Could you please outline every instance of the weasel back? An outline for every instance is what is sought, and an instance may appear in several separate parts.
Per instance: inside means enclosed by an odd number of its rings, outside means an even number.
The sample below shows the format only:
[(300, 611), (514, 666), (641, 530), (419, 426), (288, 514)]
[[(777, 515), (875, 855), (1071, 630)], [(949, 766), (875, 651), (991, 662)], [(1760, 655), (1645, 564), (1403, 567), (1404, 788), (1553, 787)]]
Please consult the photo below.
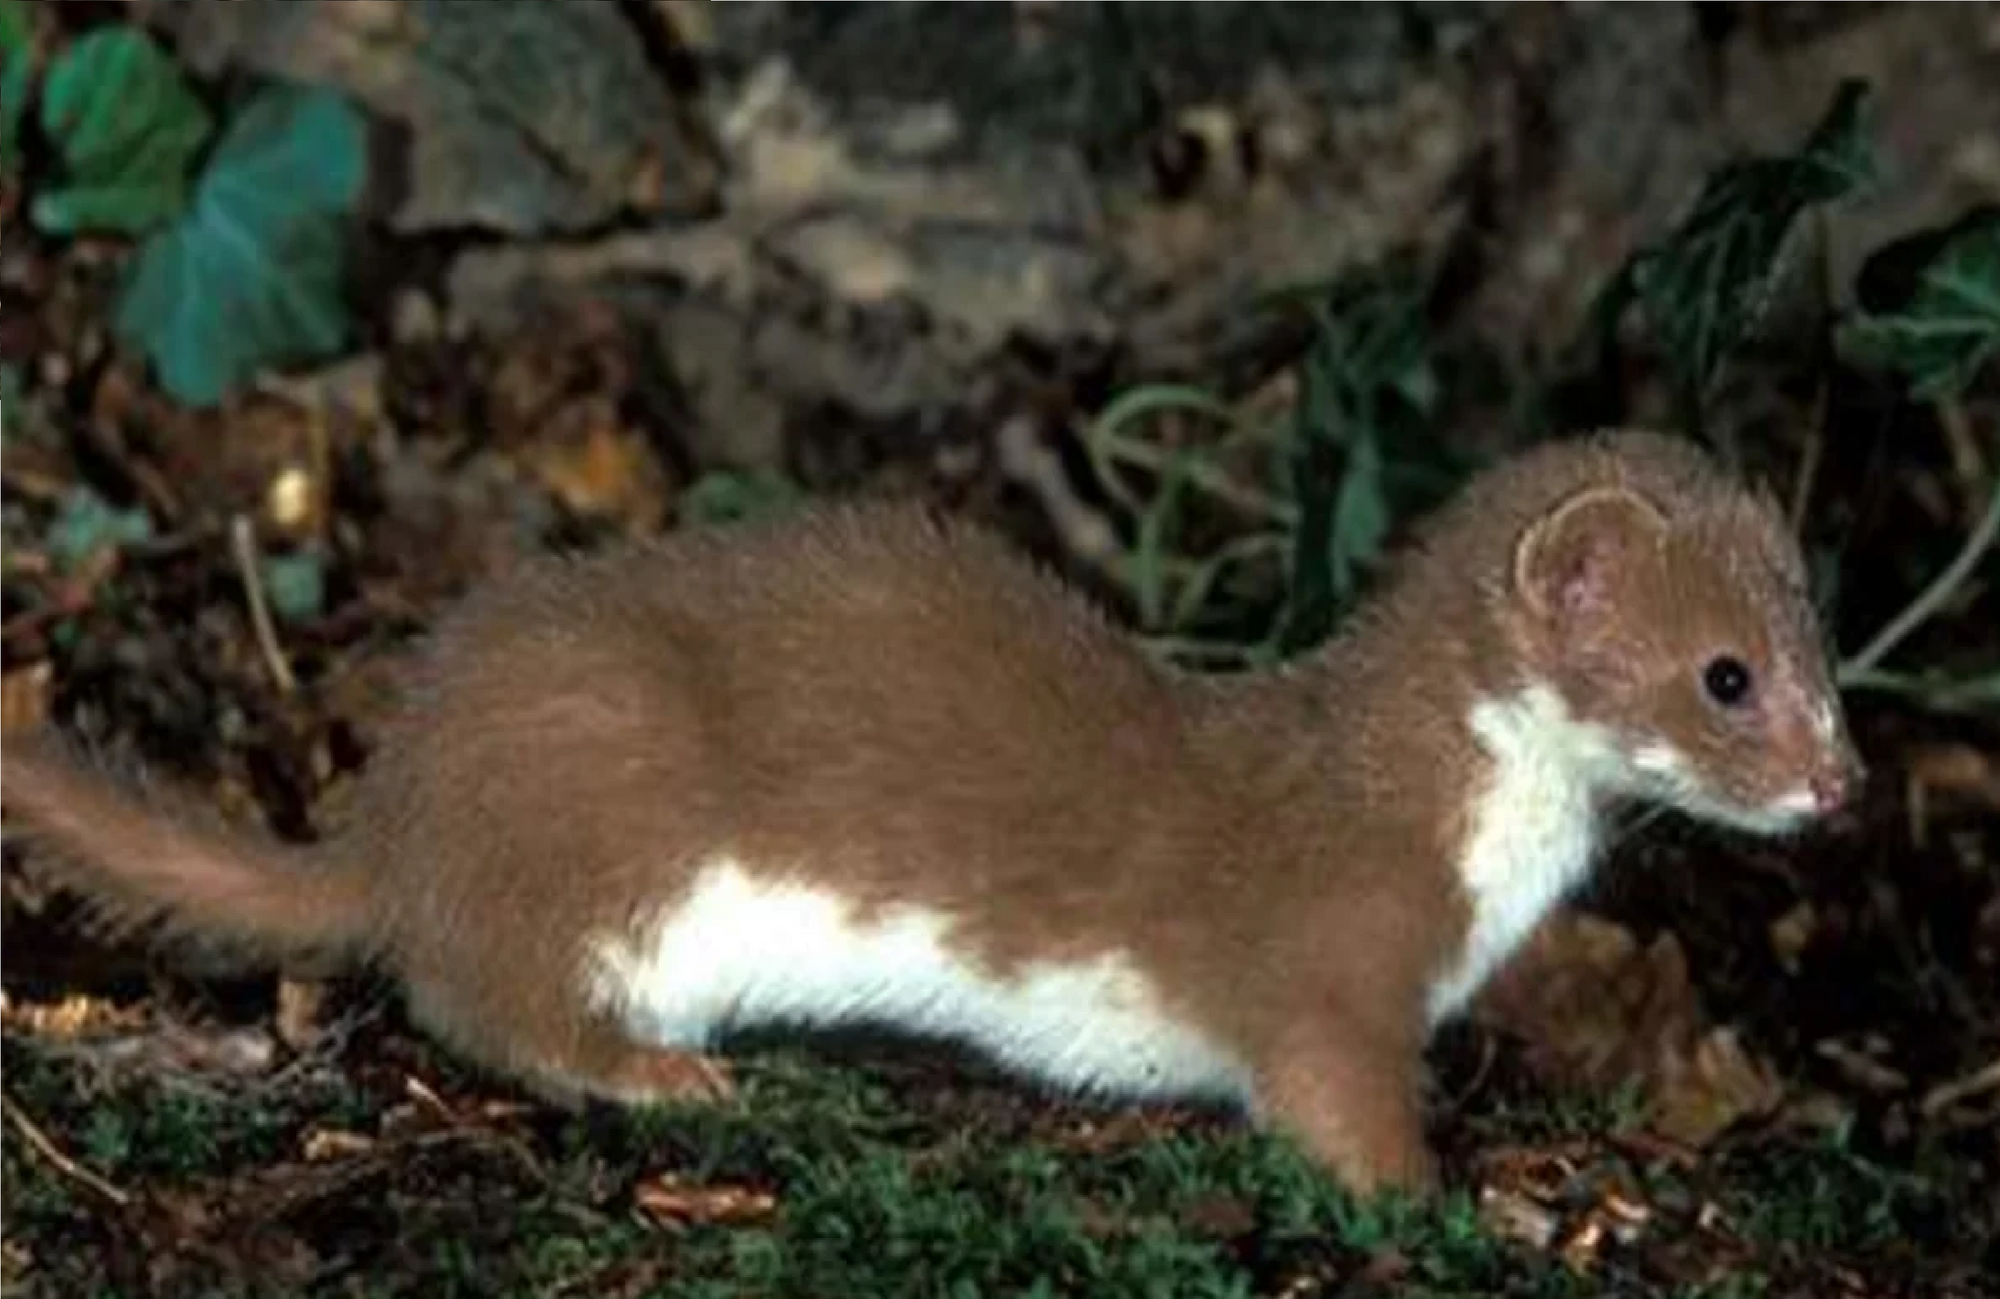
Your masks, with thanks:
[(279, 965), (359, 958), (373, 928), (369, 881), (359, 872), (314, 860), (319, 855), (260, 842), (229, 827), (196, 800), (170, 791), (138, 788), (114, 780), (68, 744), (47, 735), (9, 741), (0, 768), (0, 789), (9, 819), (25, 823), (30, 837), (53, 850), (51, 865), (69, 884), (79, 885), (98, 928), (115, 934), (150, 928), (168, 936), (200, 938)]

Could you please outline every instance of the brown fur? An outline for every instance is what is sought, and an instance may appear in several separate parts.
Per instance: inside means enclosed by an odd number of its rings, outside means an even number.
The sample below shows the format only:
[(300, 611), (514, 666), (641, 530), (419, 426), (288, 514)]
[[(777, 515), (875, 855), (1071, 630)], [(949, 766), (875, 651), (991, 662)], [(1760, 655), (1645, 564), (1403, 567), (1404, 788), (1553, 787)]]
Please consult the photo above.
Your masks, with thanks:
[[(682, 533), (639, 550), (540, 565), (470, 599), (441, 625), (401, 720), (372, 761), (344, 829), (321, 851), (285, 854), (153, 815), (43, 747), (9, 750), (4, 770), (8, 811), (84, 862), (75, 880), (128, 917), (241, 936), (280, 958), (332, 949), (400, 978), (419, 1019), (473, 1056), (557, 1093), (633, 1097), (727, 1087), (700, 1059), (642, 1046), (584, 1008), (574, 978), (587, 936), (633, 923), (683, 888), (694, 865), (721, 852), (835, 885), (864, 907), (924, 903), (960, 918), (953, 938), (989, 969), (1122, 949), (1151, 978), (1172, 1011), (1241, 1053), (1271, 1114), (1356, 1186), (1429, 1181), (1417, 1089), (1427, 983), (1462, 944), (1469, 916), (1454, 869), (1486, 758), (1464, 725), (1473, 701), (1542, 680), (1591, 720), (1666, 733), (1721, 787), (1754, 799), (1846, 757), (1800, 730), (1799, 709), (1829, 695), (1792, 544), (1775, 514), (1682, 444), (1629, 434), (1536, 450), (1492, 470), (1438, 516), (1345, 637), (1288, 671), (1224, 679), (1177, 674), (1150, 660), (1079, 599), (990, 535), (901, 506), (821, 506), (781, 523)], [(1716, 646), (1732, 647), (1772, 683), (1768, 715), (1719, 721), (1691, 682)], [(1553, 524), (1580, 491), (1612, 503)]]

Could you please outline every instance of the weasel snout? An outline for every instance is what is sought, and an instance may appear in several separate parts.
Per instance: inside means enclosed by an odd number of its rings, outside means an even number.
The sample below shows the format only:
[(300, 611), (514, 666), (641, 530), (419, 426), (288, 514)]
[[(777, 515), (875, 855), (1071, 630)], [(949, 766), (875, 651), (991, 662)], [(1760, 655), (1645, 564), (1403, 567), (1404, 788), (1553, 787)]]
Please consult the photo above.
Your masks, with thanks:
[(1813, 812), (1821, 816), (1831, 815), (1845, 808), (1859, 792), (1866, 780), (1866, 770), (1858, 755), (1852, 749), (1843, 746), (1830, 756), (1822, 767), (1809, 775), (1807, 785)]

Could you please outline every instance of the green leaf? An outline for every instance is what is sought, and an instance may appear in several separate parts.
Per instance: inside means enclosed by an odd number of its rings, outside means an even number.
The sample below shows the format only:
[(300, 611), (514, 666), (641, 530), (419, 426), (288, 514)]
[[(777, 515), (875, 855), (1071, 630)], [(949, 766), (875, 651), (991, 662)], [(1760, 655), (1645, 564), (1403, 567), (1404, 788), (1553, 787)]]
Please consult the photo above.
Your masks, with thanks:
[(172, 60), (139, 28), (101, 28), (80, 38), (50, 67), (41, 95), (41, 125), (60, 157), (64, 185), (36, 196), (30, 210), (34, 223), (46, 232), (65, 233), (92, 228), (138, 234), (179, 213), (185, 205), (189, 165), (212, 131), (212, 120)]
[(1225, 403), (1197, 387), (1175, 384), (1147, 384), (1117, 395), (1092, 421), (1081, 439), (1097, 478), (1120, 504), (1136, 513), (1142, 508), (1124, 483), (1115, 466), (1115, 451), (1129, 427), (1136, 427), (1149, 416), (1174, 411), (1199, 414), (1227, 427), (1235, 423), (1235, 414)]
[(1906, 378), (1914, 395), (1925, 400), (1948, 399), (1962, 392), (2000, 351), (2000, 208), (1986, 205), (1942, 231), (1931, 232), (1885, 247), (1870, 263), (1888, 266), (1912, 251), (1924, 256), (1912, 287), (1877, 311), (1861, 310), (1838, 331), (1839, 347), (1853, 358), (1897, 372)]
[(1648, 320), (1688, 393), (1698, 401), (1709, 390), (1724, 360), (1762, 313), (1780, 269), (1780, 256), (1795, 221), (1809, 207), (1839, 199), (1872, 180), (1876, 167), (1864, 126), (1866, 85), (1851, 80), (1841, 86), (1829, 111), (1795, 156), (1749, 159), (1721, 168), (1708, 178), (1690, 214), (1664, 240), (1638, 254), (1631, 265), (1632, 284)]
[(33, 22), (22, 0), (0, 0), (0, 59), (10, 65), (17, 59), (32, 57)]
[(34, 72), (33, 22), (22, 0), (0, 0), (0, 178), (12, 179), (19, 169), (21, 148), (19, 129), (32, 88)]
[(681, 493), (677, 505), (679, 515), (686, 522), (703, 524), (732, 522), (766, 516), (792, 507), (802, 499), (799, 489), (789, 480), (777, 475), (753, 471), (712, 470), (704, 474)]
[(343, 97), (326, 89), (273, 86), (258, 94), (231, 124), (199, 180), (193, 206), (180, 221), (148, 238), (136, 258), (117, 313), (118, 332), (150, 355), (167, 390), (191, 405), (211, 404), (262, 367), (325, 358), (346, 341), (348, 319), (342, 292), (347, 215), (360, 197), (366, 171), (366, 131), (360, 115)]
[[(1357, 591), (1365, 569), (1376, 560), (1395, 517), (1430, 503), (1432, 482), (1455, 483), (1460, 471), (1429, 428), (1440, 394), (1421, 287), (1404, 269), (1392, 267), (1343, 282), (1316, 311), (1321, 328), (1302, 368), (1296, 424), (1300, 436), (1290, 466), (1300, 511), (1291, 552), (1288, 605), (1280, 624), (1278, 646), (1283, 653), (1306, 648), (1329, 634)], [(1443, 467), (1439, 474), (1391, 474), (1390, 447), (1398, 460), (1431, 460)]]
[(1357, 442), (1335, 499), (1330, 554), (1334, 592), (1344, 600), (1351, 598), (1359, 584), (1362, 566), (1378, 557), (1392, 518), (1383, 479), (1383, 459), (1380, 446), (1372, 437)]
[(151, 519), (143, 509), (117, 510), (87, 487), (77, 487), (68, 494), (46, 540), (48, 550), (64, 572), (74, 571), (101, 549), (147, 540), (152, 536)]
[(275, 614), (282, 620), (294, 622), (315, 618), (323, 611), (325, 595), (324, 565), (320, 555), (310, 550), (302, 550), (291, 554), (265, 557), (261, 565), (263, 586)]

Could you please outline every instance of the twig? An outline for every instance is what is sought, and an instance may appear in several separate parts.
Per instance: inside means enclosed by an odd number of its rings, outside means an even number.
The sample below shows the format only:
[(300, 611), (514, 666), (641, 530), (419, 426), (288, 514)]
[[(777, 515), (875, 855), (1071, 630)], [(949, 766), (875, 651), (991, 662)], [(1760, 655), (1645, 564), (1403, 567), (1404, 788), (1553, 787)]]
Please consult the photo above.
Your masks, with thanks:
[(1828, 391), (1827, 383), (1822, 379), (1816, 391), (1812, 416), (1806, 427), (1806, 440), (1799, 467), (1789, 511), (1792, 531), (1797, 534), (1802, 528), (1806, 510), (1824, 451), (1824, 422)]
[(491, 1127), (477, 1126), (467, 1122), (429, 1085), (413, 1074), (405, 1074), (405, 1094), (442, 1126), (442, 1132), (465, 1138), (487, 1141), (508, 1152), (532, 1177), (545, 1184), (549, 1181), (548, 1173), (530, 1147), (519, 1138)]
[(1870, 675), (1881, 661), (1900, 643), (1947, 602), (1969, 575), (1984, 552), (2000, 533), (2000, 482), (1996, 480), (1985, 512), (1958, 554), (1919, 595), (1882, 629), (1865, 648), (1841, 664), (1837, 678), (1843, 686)]
[(60, 1172), (102, 1198), (119, 1207), (125, 1207), (131, 1203), (131, 1195), (66, 1154), (32, 1121), (11, 1095), (0, 1097), (0, 1105), (4, 1105), (6, 1115), (15, 1125), (29, 1145)]
[(1840, 685), (1843, 690), (1856, 692), (1867, 691), (1895, 694), (1920, 701), (1929, 710), (1946, 713), (1989, 710), (2000, 704), (2000, 671), (1964, 678), (1951, 678), (1939, 673), (1908, 673), (1879, 670), (1870, 670), (1841, 676)]
[(279, 644), (258, 573), (252, 522), (247, 516), (238, 514), (231, 521), (231, 546), (243, 585), (257, 643), (268, 669), (281, 692), (288, 695), (296, 691), (296, 681)]
[(1969, 1075), (1940, 1084), (1929, 1091), (1920, 1102), (1920, 1109), (1928, 1117), (1973, 1096), (2000, 1088), (2000, 1058), (1997, 1058)]
[(1936, 407), (1937, 418), (1952, 461), (1954, 472), (1958, 477), (1965, 492), (1964, 508), (1968, 521), (1976, 516), (1978, 484), (1985, 480), (1988, 468), (1970, 424), (1970, 419), (1963, 404), (1957, 401), (1944, 401)]
[(1032, 491), (1067, 548), (1080, 559), (1108, 572), (1115, 570), (1121, 551), (1121, 542), (1113, 525), (1078, 494), (1069, 480), (1059, 456), (1041, 443), (1034, 419), (1019, 414), (1003, 423), (996, 439), (1003, 474)]

